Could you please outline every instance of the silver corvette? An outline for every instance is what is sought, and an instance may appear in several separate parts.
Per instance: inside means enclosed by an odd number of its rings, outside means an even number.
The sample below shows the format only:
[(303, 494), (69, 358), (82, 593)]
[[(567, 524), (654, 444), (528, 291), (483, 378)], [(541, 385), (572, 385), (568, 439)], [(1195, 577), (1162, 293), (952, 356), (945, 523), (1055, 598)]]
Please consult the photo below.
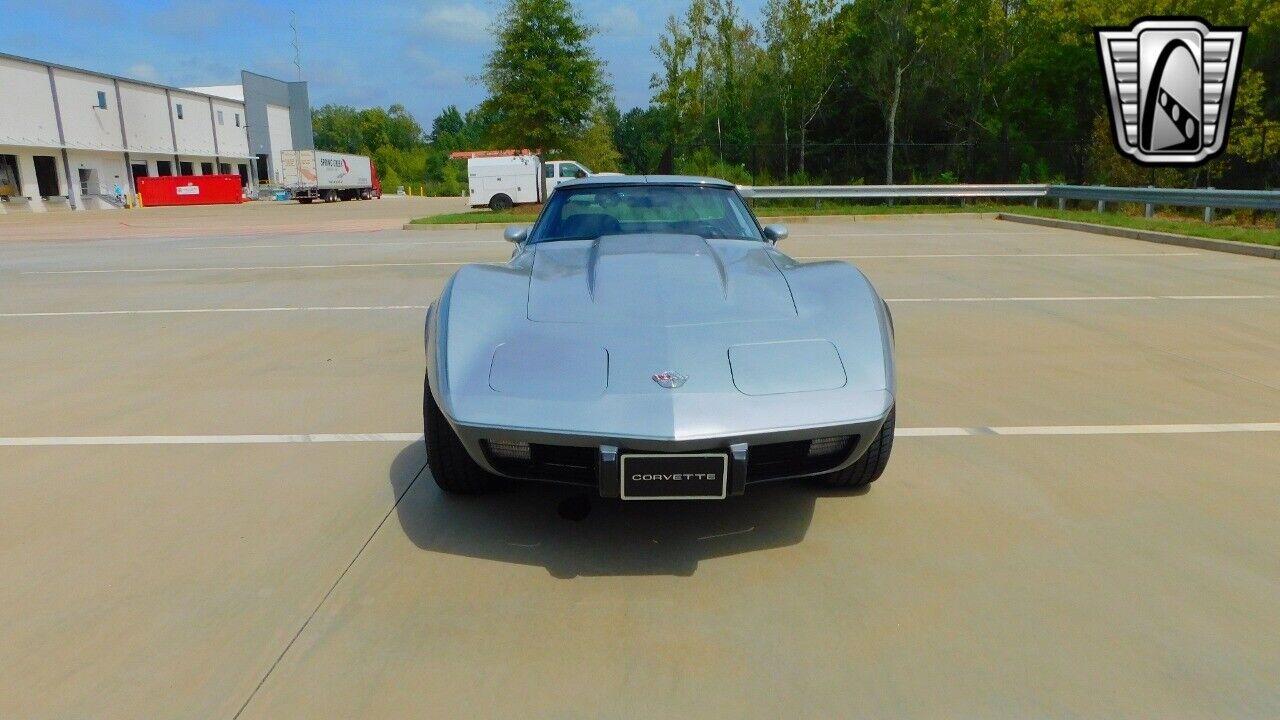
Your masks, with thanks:
[(506, 265), (468, 265), (459, 270), (427, 312), (424, 417), (429, 465), (436, 481), (445, 491), (471, 493), (495, 489), (514, 479), (571, 483), (595, 488), (601, 496), (628, 499), (719, 499), (744, 493), (753, 483), (808, 477), (833, 486), (856, 487), (872, 482), (884, 471), (892, 446), (896, 396), (892, 322), (887, 306), (862, 272), (843, 262), (797, 262), (774, 247), (788, 235), (783, 226), (761, 227), (733, 185), (719, 180), (686, 177), (614, 176), (581, 179), (558, 187), (532, 227), (506, 230), (516, 249)]

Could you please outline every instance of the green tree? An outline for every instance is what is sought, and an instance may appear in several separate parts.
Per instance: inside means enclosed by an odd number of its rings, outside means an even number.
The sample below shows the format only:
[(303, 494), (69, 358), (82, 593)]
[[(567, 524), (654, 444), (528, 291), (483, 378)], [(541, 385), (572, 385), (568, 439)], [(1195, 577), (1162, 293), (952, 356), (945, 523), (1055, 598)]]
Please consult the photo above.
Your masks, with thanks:
[(853, 45), (848, 52), (862, 52), (865, 59), (862, 89), (880, 110), (885, 126), (885, 184), (893, 184), (899, 113), (903, 105), (904, 93), (910, 91), (908, 73), (918, 68), (927, 40), (926, 34), (920, 32), (922, 0), (867, 0), (853, 6), (857, 33), (846, 38)]
[(312, 119), (314, 140), (317, 148), (334, 152), (358, 153), (363, 146), (359, 127), (358, 112), (355, 108), (330, 104), (312, 110)]
[(571, 142), (567, 149), (567, 156), (580, 162), (595, 172), (615, 172), (620, 169), (621, 155), (614, 143), (614, 130), (605, 110), (599, 110), (594, 114), (592, 122), (581, 137)]
[(1275, 158), (1280, 152), (1280, 122), (1266, 117), (1264, 106), (1266, 86), (1262, 72), (1251, 69), (1244, 69), (1237, 88), (1227, 155), (1245, 163), (1256, 163)]
[(665, 117), (662, 109), (654, 106), (645, 109), (634, 108), (621, 115), (614, 127), (614, 143), (621, 156), (620, 164), (624, 171), (634, 174), (646, 174), (655, 172), (666, 144), (665, 137)]
[(667, 19), (664, 32), (652, 51), (659, 61), (662, 70), (651, 77), (650, 87), (654, 94), (652, 101), (659, 110), (663, 121), (664, 139), (668, 145), (675, 146), (685, 139), (686, 127), (693, 123), (694, 69), (691, 64), (693, 38), (676, 16), (672, 15)]
[(313, 111), (313, 130), (316, 146), (327, 151), (367, 154), (384, 145), (406, 150), (421, 146), (424, 142), (423, 132), (420, 126), (403, 105), (394, 104), (387, 108), (371, 108), (360, 110), (347, 106), (326, 105)]
[(790, 176), (790, 132), (794, 123), (800, 131), (799, 172), (806, 173), (807, 132), (839, 78), (834, 67), (837, 52), (837, 37), (834, 26), (835, 1), (831, 0), (768, 0), (765, 6), (763, 30), (767, 45), (767, 57), (771, 61), (767, 70), (781, 116), (784, 153), (784, 174)]
[(590, 43), (594, 31), (585, 24), (567, 0), (510, 0), (497, 21), (497, 45), (488, 59), (482, 79), (490, 94), (484, 104), (486, 112), (495, 118), (493, 133), (496, 139), (513, 146), (548, 150), (563, 149), (586, 130), (598, 105), (611, 90), (604, 78), (603, 64), (595, 55)]

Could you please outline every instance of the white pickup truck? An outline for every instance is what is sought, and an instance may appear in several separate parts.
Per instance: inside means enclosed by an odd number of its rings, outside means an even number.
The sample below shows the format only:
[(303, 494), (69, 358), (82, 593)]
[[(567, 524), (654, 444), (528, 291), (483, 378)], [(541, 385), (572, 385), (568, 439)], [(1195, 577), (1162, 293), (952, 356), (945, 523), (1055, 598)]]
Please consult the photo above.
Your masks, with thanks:
[(589, 176), (595, 174), (580, 163), (570, 160), (542, 161), (537, 155), (512, 155), (493, 157), (473, 157), (468, 159), (469, 202), (472, 207), (487, 207), (496, 211), (508, 210), (515, 205), (543, 202), (558, 185), (581, 176)]

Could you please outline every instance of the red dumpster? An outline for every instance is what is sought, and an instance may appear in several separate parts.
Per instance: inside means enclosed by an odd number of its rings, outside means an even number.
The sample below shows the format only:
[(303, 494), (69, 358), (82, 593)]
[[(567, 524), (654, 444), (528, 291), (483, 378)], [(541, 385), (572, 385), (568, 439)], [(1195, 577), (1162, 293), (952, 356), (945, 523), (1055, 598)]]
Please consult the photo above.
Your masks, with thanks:
[(237, 204), (243, 202), (241, 178), (237, 173), (218, 175), (142, 177), (136, 178), (137, 190), (145, 207), (180, 205), (226, 204)]

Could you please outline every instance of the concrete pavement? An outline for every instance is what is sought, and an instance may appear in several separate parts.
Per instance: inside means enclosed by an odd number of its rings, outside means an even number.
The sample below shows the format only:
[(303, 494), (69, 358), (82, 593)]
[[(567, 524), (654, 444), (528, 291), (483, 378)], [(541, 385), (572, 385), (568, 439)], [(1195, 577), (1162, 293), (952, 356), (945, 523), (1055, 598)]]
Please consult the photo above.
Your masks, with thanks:
[[(1272, 631), (1280, 588), (1280, 314), (1280, 267), (1271, 261), (974, 218), (921, 217), (800, 226), (782, 248), (797, 257), (842, 257), (862, 268), (891, 302), (898, 330), (900, 435), (887, 474), (865, 494), (828, 493), (800, 484), (760, 488), (724, 504), (630, 504), (598, 501), (580, 523), (556, 512), (573, 494), (532, 485), (490, 498), (444, 498), (432, 483), (420, 445), (421, 313), (460, 262), (504, 260), (510, 250), (491, 232), (354, 231), (311, 224), (289, 233), (219, 234), (194, 228), (153, 228), (109, 239), (2, 243), (0, 255), (0, 567), (0, 718), (583, 717), (1272, 717), (1280, 713), (1280, 636)], [(984, 433), (990, 427), (1037, 430), (1025, 436)]]

